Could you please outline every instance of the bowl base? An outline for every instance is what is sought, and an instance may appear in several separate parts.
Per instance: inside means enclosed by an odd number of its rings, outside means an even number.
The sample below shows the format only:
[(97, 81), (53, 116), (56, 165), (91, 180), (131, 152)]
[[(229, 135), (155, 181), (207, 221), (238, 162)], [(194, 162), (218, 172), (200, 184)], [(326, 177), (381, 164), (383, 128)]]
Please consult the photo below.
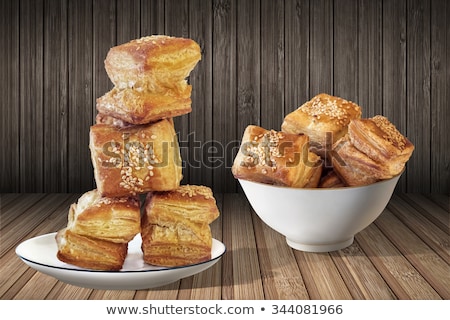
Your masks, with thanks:
[(306, 244), (293, 241), (287, 238), (286, 239), (287, 244), (292, 248), (297, 250), (309, 252), (327, 252), (336, 251), (345, 248), (349, 246), (353, 243), (354, 239), (354, 237), (350, 238), (340, 242), (325, 244)]

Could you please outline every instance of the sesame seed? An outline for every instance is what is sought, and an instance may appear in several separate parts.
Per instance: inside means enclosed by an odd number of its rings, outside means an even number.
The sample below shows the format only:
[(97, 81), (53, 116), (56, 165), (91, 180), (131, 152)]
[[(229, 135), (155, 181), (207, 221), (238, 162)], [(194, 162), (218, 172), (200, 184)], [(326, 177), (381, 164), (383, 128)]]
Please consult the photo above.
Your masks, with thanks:
[[(361, 112), (360, 111), (360, 107), (352, 102), (344, 99), (322, 94), (315, 97), (311, 100), (300, 107), (299, 110), (304, 113), (310, 116), (319, 120), (324, 116), (326, 116), (332, 119), (343, 120), (340, 123), (334, 122), (338, 125), (347, 125), (349, 121), (350, 109), (352, 106), (357, 113)], [(315, 122), (315, 119), (312, 120)]]
[(392, 145), (397, 147), (401, 150), (404, 150), (406, 147), (406, 139), (386, 117), (380, 116), (379, 115), (372, 118), (371, 119), (384, 133), (383, 138), (387, 141)]

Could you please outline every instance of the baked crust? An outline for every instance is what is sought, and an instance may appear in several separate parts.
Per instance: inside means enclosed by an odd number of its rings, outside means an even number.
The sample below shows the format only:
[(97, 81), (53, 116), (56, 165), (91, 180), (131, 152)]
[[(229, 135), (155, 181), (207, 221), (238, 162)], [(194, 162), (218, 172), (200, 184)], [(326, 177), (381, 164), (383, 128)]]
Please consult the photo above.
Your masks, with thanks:
[(317, 95), (302, 105), (297, 109), (285, 116), (281, 129), (284, 132), (294, 134), (304, 134), (309, 136), (312, 150), (323, 157), (326, 157), (327, 149), (331, 148), (333, 144), (347, 133), (347, 127), (351, 120), (360, 118), (362, 113), (359, 105), (350, 101), (337, 97), (322, 93)]
[(351, 142), (355, 147), (377, 163), (384, 164), (386, 172), (389, 176), (394, 176), (401, 173), (406, 163), (412, 154), (414, 147), (412, 143), (396, 129), (395, 125), (390, 122), (385, 116), (378, 115), (368, 119), (361, 119), (353, 121), (349, 124), (349, 137)]
[(115, 118), (112, 116), (101, 113), (99, 113), (96, 115), (95, 122), (97, 124), (105, 124), (114, 126), (122, 128), (133, 126), (133, 124), (126, 122), (120, 119)]
[(336, 173), (345, 184), (347, 186), (356, 186), (367, 185), (383, 179), (391, 178), (391, 175), (385, 175), (384, 170), (382, 165), (372, 160), (353, 146), (348, 137), (348, 134), (336, 142), (333, 149), (336, 152), (337, 156), (332, 157), (332, 162), (333, 168)]
[(133, 196), (151, 191), (162, 191), (175, 189), (179, 186), (182, 176), (181, 158), (175, 130), (172, 121), (167, 118), (151, 124), (123, 128), (104, 124), (96, 124), (90, 127), (90, 147), (95, 179), (97, 187), (102, 196), (113, 197)]
[(69, 211), (67, 229), (74, 233), (92, 238), (100, 239), (118, 243), (127, 243), (133, 239), (140, 231), (140, 202), (138, 197), (130, 197), (114, 198), (102, 197), (97, 190), (92, 190), (83, 194), (78, 200), (78, 202), (71, 205)]
[(201, 58), (201, 51), (199, 45), (194, 41), (190, 39), (160, 35), (153, 35), (130, 41), (130, 42), (111, 48), (108, 53), (105, 60), (105, 68), (109, 77), (116, 87), (121, 89), (128, 88), (146, 88), (151, 91), (159, 91), (159, 88), (172, 88), (185, 85), (185, 80)]
[(321, 177), (318, 187), (321, 188), (337, 188), (344, 187), (345, 185), (333, 169), (331, 169), (325, 174)]
[(309, 138), (305, 135), (292, 134), (271, 130), (267, 130), (261, 127), (253, 125), (249, 125), (244, 132), (240, 148), (235, 158), (232, 168), (232, 172), (235, 178), (276, 185), (294, 187), (308, 187), (312, 188), (317, 187), (321, 176), (322, 168), (322, 162), (319, 156), (314, 153), (309, 151)]
[(399, 132), (391, 122), (385, 117), (379, 115), (372, 118), (352, 120), (349, 125), (348, 134), (337, 142), (333, 148), (337, 153), (339, 157), (333, 158), (333, 166), (336, 172), (344, 181), (347, 185), (351, 186), (366, 185), (380, 180), (389, 179), (399, 174), (404, 170), (406, 163), (412, 154), (414, 147), (410, 141)]
[(193, 264), (209, 260), (211, 258), (212, 236), (209, 224), (219, 216), (219, 211), (210, 188), (203, 186), (184, 185), (172, 191), (147, 193), (141, 225), (142, 249), (145, 263), (161, 266), (179, 266)]
[(96, 109), (101, 113), (121, 120), (127, 123), (134, 124), (144, 124), (157, 121), (161, 119), (174, 117), (190, 113), (192, 111), (191, 104), (191, 91), (192, 87), (189, 85), (182, 91), (174, 91), (167, 90), (163, 92), (140, 91), (128, 88), (124, 89), (120, 89), (114, 88), (103, 96), (97, 99)]
[(57, 258), (61, 261), (83, 268), (95, 270), (113, 271), (121, 269), (126, 257), (128, 249), (128, 243), (117, 243), (91, 238), (77, 234), (65, 228), (58, 231), (56, 235), (56, 240), (58, 249), (57, 254)]

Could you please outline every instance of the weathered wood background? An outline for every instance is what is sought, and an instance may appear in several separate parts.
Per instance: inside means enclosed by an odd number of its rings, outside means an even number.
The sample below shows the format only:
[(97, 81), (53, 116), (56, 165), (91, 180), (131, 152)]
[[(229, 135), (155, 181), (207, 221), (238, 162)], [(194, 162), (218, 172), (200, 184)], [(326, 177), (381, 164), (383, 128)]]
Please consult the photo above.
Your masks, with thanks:
[(244, 129), (249, 124), (257, 124), (267, 128), (279, 129), (284, 116), (317, 93), (326, 92), (355, 101), (363, 107), (365, 117), (383, 113), (417, 146), (398, 187), (398, 191), (448, 193), (449, 172), (450, 46), (450, 2), (445, 0), (282, 0), (159, 0), (155, 1), (135, 0), (1, 0), (0, 9), (1, 42), (0, 77), (2, 147), (1, 164), (1, 192), (83, 192), (95, 187), (88, 145), (88, 132), (96, 114), (95, 100), (112, 87), (104, 69), (103, 61), (109, 48), (141, 36), (156, 34), (190, 37), (202, 45), (203, 59), (191, 74), (193, 113), (175, 119), (185, 165), (183, 183), (210, 185), (217, 192), (234, 192), (240, 190), (229, 170)]

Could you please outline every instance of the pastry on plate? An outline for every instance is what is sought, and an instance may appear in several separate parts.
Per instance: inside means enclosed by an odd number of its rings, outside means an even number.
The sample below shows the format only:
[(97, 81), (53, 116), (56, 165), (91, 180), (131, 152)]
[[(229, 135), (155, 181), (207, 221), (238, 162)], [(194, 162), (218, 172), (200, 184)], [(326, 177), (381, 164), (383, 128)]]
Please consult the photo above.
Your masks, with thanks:
[(120, 270), (122, 267), (126, 257), (128, 249), (128, 243), (118, 243), (92, 238), (77, 234), (65, 228), (57, 232), (56, 239), (58, 251), (57, 252), (57, 257), (60, 261), (74, 265), (83, 268), (95, 270), (111, 271)]
[(100, 239), (118, 243), (127, 243), (133, 239), (140, 231), (140, 202), (138, 197), (102, 197), (98, 190), (94, 189), (85, 193), (78, 199), (77, 203), (73, 203), (70, 207), (68, 217), (67, 229), (74, 233), (92, 238)]
[(180, 266), (198, 263), (211, 259), (212, 239), (210, 224), (220, 215), (211, 189), (205, 186), (183, 185), (175, 190), (164, 192), (152, 192), (147, 194), (141, 224), (142, 249), (145, 262), (152, 265), (165, 266)]

